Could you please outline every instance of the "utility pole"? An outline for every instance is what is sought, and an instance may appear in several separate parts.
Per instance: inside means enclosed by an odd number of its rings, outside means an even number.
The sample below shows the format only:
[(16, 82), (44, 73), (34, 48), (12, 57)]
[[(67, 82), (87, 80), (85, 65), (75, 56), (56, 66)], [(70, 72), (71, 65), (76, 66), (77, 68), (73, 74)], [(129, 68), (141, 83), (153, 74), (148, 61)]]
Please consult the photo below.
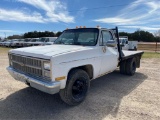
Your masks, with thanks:
[(6, 40), (6, 33), (4, 31), (5, 38)]

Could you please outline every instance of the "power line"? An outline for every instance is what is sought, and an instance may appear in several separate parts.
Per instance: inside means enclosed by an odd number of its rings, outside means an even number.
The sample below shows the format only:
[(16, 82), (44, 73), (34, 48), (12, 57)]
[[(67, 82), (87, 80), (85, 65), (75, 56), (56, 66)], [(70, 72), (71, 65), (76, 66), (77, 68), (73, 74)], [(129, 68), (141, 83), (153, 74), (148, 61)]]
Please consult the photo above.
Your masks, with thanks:
[[(130, 5), (130, 3), (126, 4), (122, 4), (116, 5), (112, 5), (100, 7), (91, 8), (87, 8), (76, 10), (71, 10), (67, 12), (71, 12), (70, 13), (72, 12), (83, 11), (85, 10), (86, 11), (92, 10), (101, 9), (113, 7), (118, 7), (123, 6)], [(140, 4), (140, 2), (138, 3), (131, 3), (134, 4)], [(143, 1), (143, 3), (144, 3), (144, 2)]]

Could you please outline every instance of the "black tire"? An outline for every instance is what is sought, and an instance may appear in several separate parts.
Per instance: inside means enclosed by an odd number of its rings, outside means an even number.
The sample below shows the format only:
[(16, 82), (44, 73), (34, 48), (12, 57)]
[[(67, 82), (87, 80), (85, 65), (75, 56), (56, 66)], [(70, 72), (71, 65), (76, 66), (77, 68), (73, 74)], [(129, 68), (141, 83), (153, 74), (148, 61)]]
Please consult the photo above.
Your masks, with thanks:
[(120, 63), (120, 73), (122, 74), (126, 74), (126, 61), (124, 61)]
[(88, 90), (90, 86), (90, 80), (88, 74), (83, 70), (79, 69), (75, 69), (73, 70), (69, 73), (68, 78), (66, 85), (66, 87), (64, 89), (60, 90), (60, 96), (62, 100), (66, 103), (70, 105), (77, 105), (84, 101), (84, 99), (85, 99), (88, 92)]
[(131, 76), (135, 74), (136, 70), (136, 59), (135, 58), (131, 58), (127, 60), (126, 65), (126, 74)]

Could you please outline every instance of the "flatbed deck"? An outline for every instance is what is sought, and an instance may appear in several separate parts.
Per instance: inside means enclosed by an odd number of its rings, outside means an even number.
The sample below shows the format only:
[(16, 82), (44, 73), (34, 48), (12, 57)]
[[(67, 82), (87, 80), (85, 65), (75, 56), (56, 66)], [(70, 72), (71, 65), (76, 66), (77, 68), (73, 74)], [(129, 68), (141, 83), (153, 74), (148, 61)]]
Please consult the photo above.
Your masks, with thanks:
[(122, 55), (123, 53), (122, 60), (125, 60), (129, 58), (133, 58), (132, 57), (137, 55), (141, 57), (144, 52), (142, 51), (132, 51), (122, 50)]

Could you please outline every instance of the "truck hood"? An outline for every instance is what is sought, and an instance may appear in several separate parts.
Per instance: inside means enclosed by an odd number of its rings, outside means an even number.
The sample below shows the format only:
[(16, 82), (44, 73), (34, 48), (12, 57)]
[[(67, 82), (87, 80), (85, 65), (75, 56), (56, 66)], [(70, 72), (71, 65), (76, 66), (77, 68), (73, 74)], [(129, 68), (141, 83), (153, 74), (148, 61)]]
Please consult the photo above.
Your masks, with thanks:
[(63, 54), (63, 55), (68, 53), (72, 53), (75, 52), (73, 53), (80, 51), (92, 50), (94, 46), (85, 46), (69, 45), (57, 45), (53, 44), (55, 45), (44, 46), (40, 46), (28, 47), (23, 48), (13, 49), (9, 51), (10, 53), (17, 54), (21, 55), (34, 57), (38, 58), (49, 59), (54, 56), (58, 56)]

